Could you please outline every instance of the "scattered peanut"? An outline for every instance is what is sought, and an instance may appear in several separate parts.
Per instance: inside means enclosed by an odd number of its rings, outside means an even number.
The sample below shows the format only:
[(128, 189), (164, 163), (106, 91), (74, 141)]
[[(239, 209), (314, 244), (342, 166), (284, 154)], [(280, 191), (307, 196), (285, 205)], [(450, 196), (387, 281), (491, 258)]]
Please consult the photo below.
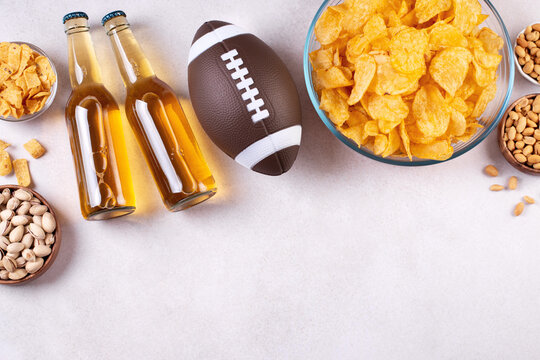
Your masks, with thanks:
[(516, 216), (520, 216), (523, 212), (525, 204), (523, 202), (519, 202), (516, 206), (514, 210), (514, 215)]
[(498, 169), (493, 165), (487, 165), (484, 169), (485, 173), (488, 175), (492, 177), (497, 177), (499, 173)]
[(508, 186), (508, 187), (510, 190), (514, 190), (516, 189), (518, 184), (518, 180), (517, 177), (513, 176), (509, 179)]
[(500, 191), (504, 190), (504, 186), (496, 184), (493, 185), (489, 187), (491, 188), (488, 188), (492, 191)]
[(524, 196), (523, 198), (526, 203), (529, 204), (535, 204), (535, 200), (532, 198), (528, 196)]

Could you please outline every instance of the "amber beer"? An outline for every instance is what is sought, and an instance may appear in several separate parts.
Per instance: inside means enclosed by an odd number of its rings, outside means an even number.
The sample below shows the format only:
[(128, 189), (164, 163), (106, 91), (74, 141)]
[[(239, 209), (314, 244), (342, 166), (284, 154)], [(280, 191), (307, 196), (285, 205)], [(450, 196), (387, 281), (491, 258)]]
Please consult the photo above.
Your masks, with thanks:
[(65, 114), (75, 166), (82, 214), (86, 220), (104, 220), (129, 214), (135, 211), (135, 199), (123, 132), (121, 115), (117, 103), (102, 83), (101, 74), (90, 35), (87, 14), (80, 12), (67, 14), (63, 20), (68, 42), (69, 69), (72, 92), (66, 107)]
[(122, 78), (127, 90), (126, 105), (126, 114), (152, 173), (166, 207), (172, 211), (182, 210), (202, 202), (213, 196), (217, 189), (214, 179), (203, 156), (177, 97), (170, 87), (158, 78), (135, 38), (127, 21), (125, 13), (121, 11), (115, 11), (105, 16), (102, 22), (110, 39)]

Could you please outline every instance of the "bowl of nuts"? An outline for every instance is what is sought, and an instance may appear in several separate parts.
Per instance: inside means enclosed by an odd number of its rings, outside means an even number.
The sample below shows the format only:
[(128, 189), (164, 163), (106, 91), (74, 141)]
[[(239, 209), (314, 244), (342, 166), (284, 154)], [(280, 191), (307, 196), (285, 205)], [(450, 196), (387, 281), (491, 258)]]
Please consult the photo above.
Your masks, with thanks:
[(0, 189), (0, 284), (15, 285), (35, 279), (47, 271), (55, 260), (59, 250), (61, 241), (61, 233), (60, 228), (57, 224), (55, 212), (48, 202), (38, 193), (30, 189), (15, 185), (2, 185)]
[(515, 57), (515, 60), (518, 70), (525, 79), (537, 85), (540, 85), (540, 23), (536, 23), (528, 26), (524, 31), (519, 34), (516, 40), (514, 53)]
[(499, 125), (498, 133), (499, 147), (504, 157), (513, 167), (522, 172), (534, 175), (540, 175), (540, 131), (539, 127), (540, 107), (540, 94), (530, 94), (519, 99), (510, 106)]

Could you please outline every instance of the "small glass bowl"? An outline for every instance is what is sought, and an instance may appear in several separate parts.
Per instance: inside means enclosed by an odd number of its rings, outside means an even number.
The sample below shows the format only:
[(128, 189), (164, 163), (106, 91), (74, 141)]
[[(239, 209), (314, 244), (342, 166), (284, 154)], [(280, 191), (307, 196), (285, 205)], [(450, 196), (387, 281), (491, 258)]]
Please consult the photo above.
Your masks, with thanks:
[(30, 43), (17, 41), (13, 41), (10, 43), (15, 43), (21, 45), (25, 44), (29, 46), (32, 50), (45, 57), (49, 60), (50, 64), (53, 71), (57, 80), (55, 82), (52, 86), (50, 90), (50, 94), (43, 108), (36, 113), (23, 115), (18, 119), (12, 116), (8, 116), (7, 118), (0, 116), (0, 121), (15, 122), (22, 122), (32, 120), (37, 118), (47, 111), (47, 110), (51, 105), (54, 101), (57, 92), (58, 80), (57, 72), (54, 64), (50, 57), (42, 50), (38, 47)]
[[(454, 153), (448, 161), (456, 158), (464, 154), (478, 145), (496, 128), (508, 106), (514, 83), (515, 70), (512, 58), (514, 50), (507, 30), (501, 17), (489, 0), (478, 0), (482, 6), (482, 13), (490, 16), (482, 25), (489, 27), (506, 41), (502, 51), (503, 58), (497, 73), (497, 94), (489, 105), (479, 121), (484, 127), (478, 131), (469, 141), (453, 144)], [(331, 132), (343, 143), (355, 151), (374, 160), (389, 164), (404, 166), (423, 166), (441, 163), (441, 161), (413, 158), (411, 162), (407, 157), (390, 156), (386, 158), (376, 155), (367, 148), (361, 148), (352, 140), (344, 136), (335, 126), (320, 107), (320, 101), (312, 80), (312, 68), (309, 57), (310, 53), (320, 47), (315, 37), (314, 28), (319, 18), (328, 7), (339, 4), (343, 0), (325, 0), (319, 9), (309, 29), (305, 46), (303, 59), (305, 80), (308, 92), (313, 105), (321, 119)]]
[[(530, 76), (526, 74), (523, 70), (523, 68), (519, 63), (519, 59), (514, 50), (513, 52), (513, 56), (519, 73), (528, 81), (532, 83), (537, 86), (540, 86), (540, 83), (536, 80)], [(519, 37), (519, 36), (525, 32), (526, 28), (524, 30), (519, 33), (516, 37), (514, 44), (514, 49), (518, 46), (517, 41)], [(532, 25), (536, 24), (539, 22), (534, 22), (536, 23), (529, 24)]]

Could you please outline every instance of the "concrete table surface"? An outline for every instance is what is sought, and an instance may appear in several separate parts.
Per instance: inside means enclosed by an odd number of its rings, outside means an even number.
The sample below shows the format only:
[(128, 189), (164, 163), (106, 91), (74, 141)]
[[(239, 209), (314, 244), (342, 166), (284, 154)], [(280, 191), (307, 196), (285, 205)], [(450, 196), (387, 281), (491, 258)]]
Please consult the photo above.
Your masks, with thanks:
[[(0, 287), (0, 359), (462, 359), (537, 359), (540, 355), (540, 258), (539, 206), (528, 206), (523, 216), (515, 219), (510, 212), (524, 194), (540, 199), (539, 179), (513, 171), (500, 154), (493, 134), (472, 152), (445, 164), (421, 168), (403, 168), (381, 164), (356, 154), (338, 141), (319, 120), (307, 96), (303, 80), (302, 55), (306, 32), (321, 0), (137, 1), (12, 1), (0, 0), (0, 41), (21, 40), (36, 44), (50, 54), (59, 72), (59, 93), (51, 109), (37, 121), (19, 124), (0, 123), (0, 138), (17, 145), (10, 149), (14, 157), (27, 156), (21, 144), (36, 136), (49, 149), (45, 157), (30, 162), (36, 190), (46, 197), (58, 211), (64, 233), (62, 249), (54, 266), (39, 280), (21, 287)], [(197, 28), (206, 20), (221, 19), (240, 25), (262, 38), (282, 56), (298, 85), (304, 112), (303, 144), (295, 168), (280, 178), (265, 177), (242, 168), (217, 149), (204, 134), (195, 118), (188, 100), (182, 102), (219, 185), (219, 194), (210, 201), (180, 214), (165, 210), (130, 130), (127, 137), (138, 207), (134, 216), (107, 222), (85, 222), (80, 215), (73, 165), (63, 111), (70, 92), (67, 65), (67, 48), (61, 20), (65, 13), (82, 10), (90, 15), (91, 32), (106, 84), (121, 104), (125, 94), (108, 41), (99, 21), (105, 13), (118, 9), (125, 9), (135, 34), (158, 74), (187, 100), (187, 63), (190, 42)], [(494, 1), (513, 38), (526, 25), (540, 19), (536, 0)], [(520, 179), (518, 190), (491, 194), (487, 188), (495, 182), (505, 182), (513, 174)], [(539, 90), (517, 75), (512, 99)], [(494, 180), (483, 175), (482, 168), (491, 162), (500, 168), (501, 178)], [(0, 179), (2, 184), (15, 182), (14, 176)]]

